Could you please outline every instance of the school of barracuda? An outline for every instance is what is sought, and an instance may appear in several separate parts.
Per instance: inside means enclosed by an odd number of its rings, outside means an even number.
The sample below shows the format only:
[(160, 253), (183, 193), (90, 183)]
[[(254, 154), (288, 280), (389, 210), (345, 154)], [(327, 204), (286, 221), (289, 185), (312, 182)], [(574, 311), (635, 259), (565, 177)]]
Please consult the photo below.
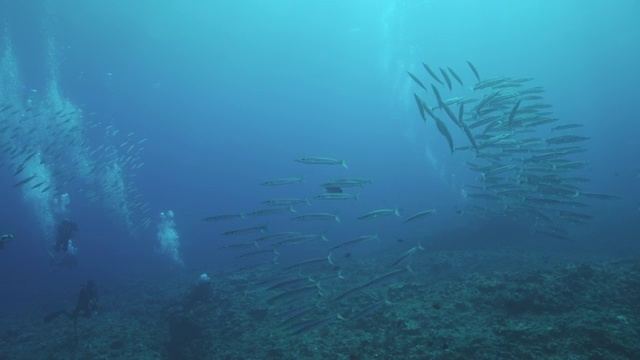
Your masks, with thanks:
[[(526, 86), (535, 79), (502, 77), (482, 79), (474, 65), (467, 60), (467, 65), (476, 83), (466, 90), (459, 75), (450, 67), (434, 70), (423, 62), (424, 78), (432, 80), (429, 88), (413, 73), (408, 74), (419, 87), (414, 97), (421, 119), (428, 125), (432, 120), (445, 140), (451, 152), (465, 152), (467, 169), (477, 174), (476, 183), (465, 184), (463, 196), (475, 200), (466, 211), (488, 216), (504, 216), (533, 220), (533, 233), (543, 236), (563, 240), (570, 240), (570, 230), (573, 226), (587, 222), (593, 217), (586, 211), (591, 205), (591, 200), (616, 200), (618, 196), (593, 192), (583, 187), (591, 181), (582, 171), (588, 167), (588, 161), (575, 157), (588, 150), (584, 145), (590, 138), (575, 132), (583, 129), (584, 123), (568, 123), (554, 117), (551, 104), (545, 102), (543, 86)], [(451, 93), (458, 90), (466, 96), (446, 97), (442, 95), (447, 91)], [(461, 134), (455, 141), (450, 128)]]
[[(397, 253), (394, 260), (380, 266), (383, 271), (374, 275), (363, 270), (360, 263), (351, 261), (350, 257), (352, 249), (365, 247), (381, 240), (377, 234), (373, 233), (340, 240), (331, 238), (330, 234), (295, 231), (309, 223), (342, 224), (347, 221), (377, 221), (381, 218), (397, 219), (399, 223), (419, 223), (436, 214), (436, 209), (427, 209), (403, 218), (398, 208), (376, 208), (352, 219), (342, 219), (337, 212), (314, 211), (317, 202), (334, 202), (337, 206), (360, 200), (359, 194), (349, 190), (366, 191), (366, 187), (374, 181), (370, 179), (345, 177), (325, 181), (318, 184), (318, 193), (309, 196), (267, 199), (261, 202), (265, 208), (244, 213), (219, 214), (205, 217), (203, 221), (214, 222), (248, 221), (258, 225), (237, 227), (220, 233), (224, 244), (220, 249), (241, 262), (237, 271), (252, 277), (253, 286), (263, 304), (268, 306), (279, 319), (281, 331), (293, 335), (319, 329), (339, 321), (352, 321), (379, 311), (390, 305), (385, 296), (381, 296), (372, 302), (358, 300), (355, 304), (351, 300), (370, 289), (377, 290), (393, 279), (413, 272), (410, 263), (412, 257), (423, 248), (420, 243), (410, 245)], [(349, 169), (345, 161), (323, 157), (307, 157), (294, 160), (302, 164), (323, 165), (336, 165)], [(295, 185), (304, 181), (303, 176), (268, 180), (260, 184), (266, 187), (290, 187), (293, 192)], [(274, 216), (288, 217), (291, 227), (288, 231), (273, 232), (264, 219)], [(304, 246), (318, 246), (323, 249), (316, 256), (300, 259), (292, 253)]]
[[(552, 115), (550, 104), (544, 102), (544, 89), (539, 86), (526, 86), (533, 78), (494, 78), (482, 79), (472, 62), (466, 62), (474, 78), (474, 85), (467, 89), (458, 73), (448, 67), (435, 70), (423, 63), (424, 74), (407, 73), (418, 87), (414, 97), (420, 117), (430, 131), (438, 131), (452, 154), (464, 156), (468, 170), (478, 175), (474, 183), (465, 184), (462, 194), (469, 201), (463, 215), (488, 217), (505, 216), (531, 222), (532, 234), (561, 241), (570, 240), (570, 229), (591, 219), (588, 209), (592, 200), (613, 200), (619, 197), (589, 191), (582, 187), (591, 180), (580, 173), (589, 163), (571, 157), (586, 151), (584, 145), (590, 138), (571, 132), (582, 130), (582, 123), (563, 123)], [(394, 280), (410, 277), (413, 272), (411, 264), (424, 249), (420, 242), (402, 245), (388, 264), (370, 264), (377, 269), (363, 269), (362, 263), (349, 262), (351, 248), (370, 246), (372, 242), (387, 241), (372, 233), (345, 239), (334, 239), (328, 233), (308, 233), (297, 231), (301, 222), (326, 222), (332, 224), (343, 224), (347, 221), (376, 221), (380, 218), (398, 218), (398, 223), (411, 224), (426, 222), (437, 213), (435, 209), (427, 208), (414, 214), (401, 214), (398, 208), (377, 208), (352, 219), (341, 219), (338, 212), (318, 212), (313, 210), (315, 202), (333, 200), (341, 204), (359, 200), (362, 195), (348, 191), (355, 188), (360, 190), (372, 183), (372, 179), (343, 177), (318, 184), (324, 191), (304, 197), (267, 199), (261, 202), (266, 208), (246, 213), (219, 214), (206, 217), (203, 221), (259, 221), (258, 225), (233, 228), (221, 233), (224, 243), (221, 249), (242, 262), (238, 272), (243, 272), (258, 296), (280, 320), (281, 330), (292, 335), (319, 329), (340, 322), (356, 320), (383, 310), (391, 305), (385, 294), (393, 286)], [(258, 219), (273, 215), (289, 217), (292, 229), (273, 233), (267, 223)], [(288, 250), (301, 244), (320, 244), (321, 252), (302, 260), (289, 254)], [(348, 167), (344, 160), (322, 157), (304, 157), (294, 161), (304, 164)], [(304, 181), (303, 176), (266, 180), (260, 185), (268, 187), (294, 186)]]
[[(148, 215), (150, 208), (134, 185), (135, 171), (143, 166), (140, 155), (146, 139), (136, 139), (133, 133), (124, 134), (110, 125), (104, 126), (94, 120), (87, 120), (82, 110), (70, 104), (67, 108), (53, 106), (51, 101), (41, 99), (35, 100), (31, 99), (25, 104), (18, 102), (3, 102), (0, 98), (0, 168), (7, 168), (16, 180), (12, 187), (31, 198), (37, 197), (46, 202), (52, 202), (62, 194), (77, 191), (82, 194), (89, 203), (101, 203), (114, 213), (121, 215), (132, 235), (151, 225), (151, 219)], [(99, 145), (91, 147), (89, 138), (96, 133), (105, 140)], [(94, 112), (89, 117), (97, 117)]]

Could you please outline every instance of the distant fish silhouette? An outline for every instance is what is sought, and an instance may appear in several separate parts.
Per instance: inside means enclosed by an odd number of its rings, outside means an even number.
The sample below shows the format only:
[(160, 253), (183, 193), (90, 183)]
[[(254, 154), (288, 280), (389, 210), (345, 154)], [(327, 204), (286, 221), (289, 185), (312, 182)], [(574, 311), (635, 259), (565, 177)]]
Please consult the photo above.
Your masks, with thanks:
[(341, 187), (337, 186), (325, 186), (325, 191), (328, 193), (343, 193), (343, 189)]

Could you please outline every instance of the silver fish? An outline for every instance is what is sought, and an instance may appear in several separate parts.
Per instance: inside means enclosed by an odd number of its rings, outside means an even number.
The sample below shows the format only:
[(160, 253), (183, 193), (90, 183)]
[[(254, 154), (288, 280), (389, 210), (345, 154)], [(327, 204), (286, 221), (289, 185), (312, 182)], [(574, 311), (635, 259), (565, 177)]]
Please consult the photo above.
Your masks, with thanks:
[(413, 74), (411, 72), (407, 71), (408, 74), (411, 78), (415, 82), (422, 88), (426, 91), (427, 91), (427, 89), (423, 83)]
[(360, 219), (366, 219), (377, 218), (392, 215), (396, 215), (394, 216), (400, 217), (399, 209), (397, 208), (393, 208), (395, 209), (381, 209), (372, 211), (366, 214), (359, 217), (357, 218)]
[(324, 220), (328, 220), (332, 219), (339, 223), (341, 222), (337, 214), (323, 213), (308, 213), (310, 214), (306, 214), (298, 216), (292, 218), (292, 220), (301, 221), (309, 221)]
[(333, 165), (340, 165), (346, 169), (348, 169), (348, 167), (345, 161), (331, 158), (321, 157), (306, 157), (304, 158), (296, 159), (297, 162), (305, 164), (310, 164)]
[(305, 180), (301, 177), (293, 177), (291, 178), (284, 178), (271, 180), (261, 183), (261, 185), (266, 186), (276, 186), (292, 184), (302, 182)]
[(263, 233), (267, 231), (267, 225), (259, 225), (261, 226), (256, 226), (252, 227), (233, 230), (222, 233), (222, 235), (227, 236), (231, 236), (244, 235), (259, 232)]
[(357, 194), (339, 193), (324, 193), (316, 196), (313, 198), (324, 200), (355, 200), (359, 201), (360, 200)]
[(443, 83), (434, 72), (430, 69), (428, 65), (423, 62), (422, 64), (425, 69), (429, 74), (432, 78), (442, 85), (444, 85)]
[(480, 77), (478, 71), (477, 71), (475, 66), (469, 61), (467, 61), (467, 63), (474, 75), (478, 81), (479, 83), (480, 81)]
[(246, 216), (242, 213), (239, 213), (235, 214), (226, 214), (210, 216), (206, 217), (201, 220), (205, 221), (218, 221), (234, 219), (239, 218), (243, 218)]
[(291, 212), (295, 213), (296, 211), (291, 205), (285, 208), (275, 208), (263, 209), (251, 212), (246, 214), (248, 216), (264, 216), (278, 214), (286, 212)]
[(407, 223), (418, 219), (424, 218), (430, 215), (432, 215), (436, 213), (436, 210), (434, 209), (429, 209), (417, 213), (404, 220), (403, 223)]

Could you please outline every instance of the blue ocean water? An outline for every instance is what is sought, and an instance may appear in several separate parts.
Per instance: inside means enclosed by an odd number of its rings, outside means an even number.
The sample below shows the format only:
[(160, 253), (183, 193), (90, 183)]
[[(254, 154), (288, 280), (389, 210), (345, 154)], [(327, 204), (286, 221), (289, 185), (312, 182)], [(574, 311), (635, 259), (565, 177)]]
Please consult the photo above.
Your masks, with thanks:
[[(388, 262), (419, 243), (428, 251), (506, 249), (522, 253), (589, 254), (614, 258), (637, 256), (640, 231), (640, 176), (637, 103), (640, 59), (640, 2), (636, 1), (394, 1), (149, 1), (5, 1), (0, 2), (0, 109), (6, 104), (13, 106), (0, 114), (0, 140), (0, 233), (15, 237), (0, 250), (0, 312), (35, 311), (57, 299), (70, 297), (88, 278), (105, 287), (142, 280), (160, 283), (205, 272), (215, 276), (272, 258), (236, 258), (243, 253), (220, 248), (270, 233), (289, 231), (326, 235), (330, 244), (319, 241), (278, 249), (278, 268), (326, 254), (326, 248), (362, 235), (377, 234), (380, 239), (348, 253), (355, 258)], [(464, 82), (446, 95), (472, 97), (477, 82), (466, 61), (474, 64), (482, 78), (534, 78), (527, 85), (544, 87), (544, 99), (559, 124), (583, 124), (575, 133), (590, 139), (579, 144), (585, 150), (571, 156), (572, 161), (589, 163), (574, 174), (591, 180), (581, 185), (582, 191), (616, 197), (612, 200), (588, 199), (588, 221), (568, 226), (562, 240), (535, 232), (542, 220), (507, 211), (512, 203), (484, 203), (465, 196), (465, 186), (478, 183), (479, 174), (466, 163), (477, 161), (473, 151), (451, 151), (432, 120), (422, 121), (412, 94), (422, 91), (406, 72), (415, 73), (429, 88), (424, 98), (433, 103), (430, 78), (421, 65), (454, 70)], [(77, 267), (53, 271), (50, 250), (58, 222), (68, 218), (79, 225), (73, 243), (77, 250)], [(262, 201), (288, 198), (309, 199), (310, 205), (294, 205), (295, 213), (217, 221), (202, 221), (209, 216), (246, 213), (266, 208)], [(316, 200), (324, 182), (342, 178), (371, 179), (371, 184), (342, 190), (359, 195), (360, 200)], [(294, 216), (317, 212), (337, 214), (341, 221), (303, 222), (290, 220)], [(293, 160), (319, 156), (346, 161), (348, 169), (338, 165), (308, 165)], [(265, 224), (269, 231), (244, 237), (224, 236), (223, 232)], [(372, 210), (397, 208), (402, 215), (366, 220), (356, 219)], [(443, 114), (457, 146), (468, 145), (464, 134)], [(303, 182), (280, 186), (259, 185), (267, 180), (302, 176)], [(435, 215), (406, 224), (401, 221), (425, 209), (436, 209)], [(37, 178), (19, 187), (14, 184), (35, 173)], [(494, 209), (489, 213), (468, 210), (476, 205)], [(544, 138), (551, 135), (547, 127), (531, 135)], [(370, 279), (386, 272), (371, 269)], [(39, 178), (46, 182), (33, 189)]]

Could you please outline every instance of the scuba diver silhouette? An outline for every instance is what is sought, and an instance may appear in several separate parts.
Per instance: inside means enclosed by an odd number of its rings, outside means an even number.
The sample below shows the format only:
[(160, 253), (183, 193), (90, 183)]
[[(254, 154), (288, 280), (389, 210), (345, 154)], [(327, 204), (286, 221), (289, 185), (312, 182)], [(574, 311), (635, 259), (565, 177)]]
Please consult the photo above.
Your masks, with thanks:
[(76, 328), (77, 319), (81, 315), (89, 319), (95, 311), (96, 312), (98, 308), (98, 294), (95, 282), (90, 279), (79, 292), (75, 308), (72, 312), (69, 312), (64, 309), (53, 312), (44, 317), (44, 323), (50, 323), (58, 317), (64, 314), (68, 319), (73, 321), (74, 329)]

